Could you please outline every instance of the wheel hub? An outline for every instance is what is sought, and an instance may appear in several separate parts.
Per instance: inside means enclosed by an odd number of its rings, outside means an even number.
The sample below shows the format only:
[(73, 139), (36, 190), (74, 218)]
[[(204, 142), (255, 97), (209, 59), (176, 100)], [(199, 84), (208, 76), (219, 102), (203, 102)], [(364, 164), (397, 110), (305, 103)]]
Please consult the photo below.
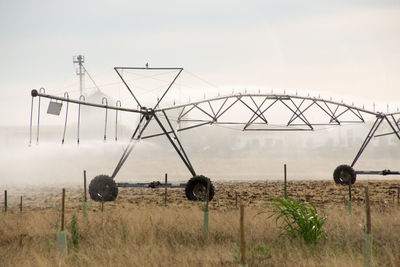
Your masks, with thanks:
[(198, 183), (198, 185), (197, 183), (193, 189), (193, 195), (199, 199), (205, 199), (206, 195), (206, 187), (202, 184)]

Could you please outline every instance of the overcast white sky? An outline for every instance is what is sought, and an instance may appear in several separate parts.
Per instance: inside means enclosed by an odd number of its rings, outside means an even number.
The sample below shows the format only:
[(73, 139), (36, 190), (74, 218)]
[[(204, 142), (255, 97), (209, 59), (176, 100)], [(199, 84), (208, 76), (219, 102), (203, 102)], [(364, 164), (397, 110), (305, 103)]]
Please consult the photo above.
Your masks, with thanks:
[(228, 87), (295, 88), (301, 91), (313, 90), (326, 94), (343, 95), (355, 100), (362, 99), (372, 102), (389, 102), (393, 106), (400, 104), (400, 2), (386, 0), (366, 1), (319, 1), (315, 0), (283, 1), (127, 1), (120, 0), (109, 1), (53, 1), (10, 1), (0, 0), (0, 125), (14, 124), (29, 125), (30, 89), (44, 87), (49, 93), (78, 85), (72, 62), (72, 55), (85, 54), (88, 69), (99, 85), (118, 81), (113, 66), (143, 66), (147, 61), (152, 66), (180, 66), (222, 88)]

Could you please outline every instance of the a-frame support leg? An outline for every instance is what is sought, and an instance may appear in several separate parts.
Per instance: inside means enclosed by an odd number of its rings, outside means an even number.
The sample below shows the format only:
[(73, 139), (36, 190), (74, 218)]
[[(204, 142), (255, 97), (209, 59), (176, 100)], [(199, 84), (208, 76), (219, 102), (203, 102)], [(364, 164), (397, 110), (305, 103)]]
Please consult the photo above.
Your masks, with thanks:
[(351, 167), (355, 167), (354, 166), (367, 146), (368, 144), (374, 136), (377, 130), (380, 126), (385, 117), (386, 116), (378, 116), (370, 130), (368, 134), (360, 148), (351, 165)]
[(189, 171), (193, 176), (196, 176), (196, 173), (188, 157), (183, 148), (181, 143), (168, 118), (168, 117), (164, 111), (162, 111), (164, 115), (168, 125), (170, 128), (174, 139), (172, 139), (169, 133), (164, 126), (156, 114), (154, 114), (154, 117), (159, 125), (163, 132), (166, 136), (182, 160)]

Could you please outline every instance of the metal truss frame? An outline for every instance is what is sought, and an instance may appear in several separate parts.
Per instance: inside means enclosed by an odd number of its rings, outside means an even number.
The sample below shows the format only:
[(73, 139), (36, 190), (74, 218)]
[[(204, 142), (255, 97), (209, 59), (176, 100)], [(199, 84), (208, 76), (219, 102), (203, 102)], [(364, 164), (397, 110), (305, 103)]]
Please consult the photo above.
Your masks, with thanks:
[[(206, 125), (238, 125), (244, 131), (312, 131), (317, 127), (339, 125), (354, 123), (365, 123), (364, 114), (375, 115), (376, 119), (355, 157), (351, 165), (352, 168), (356, 163), (373, 137), (377, 137), (395, 134), (400, 142), (400, 112), (387, 114), (376, 112), (335, 101), (312, 97), (284, 94), (234, 94), (226, 96), (221, 96), (190, 103), (165, 107), (159, 107), (162, 101), (182, 72), (183, 68), (116, 67), (114, 69), (138, 105), (139, 109), (133, 109), (101, 104), (89, 103), (85, 101), (71, 99), (67, 97), (59, 97), (46, 94), (42, 91), (32, 90), (31, 123), (32, 128), (33, 97), (38, 97), (40, 102), (41, 97), (64, 102), (141, 114), (140, 120), (111, 177), (114, 179), (117, 174), (129, 156), (137, 142), (142, 139), (146, 139), (165, 135), (191, 174), (196, 177), (196, 173), (179, 139), (177, 132), (188, 130)], [(143, 106), (121, 74), (123, 69), (146, 70), (177, 70), (176, 74), (153, 108), (147, 108)], [(278, 105), (285, 110), (289, 115), (286, 119), (284, 124), (274, 125), (270, 123), (273, 108)], [(248, 118), (240, 120), (228, 120), (223, 117), (232, 111), (236, 108), (248, 111)], [(176, 120), (179, 126), (183, 122), (191, 125), (175, 129), (172, 124), (167, 112), (173, 110), (178, 111), (179, 115)], [(145, 131), (152, 120), (156, 122), (160, 129), (160, 133), (144, 135)], [(387, 123), (392, 131), (377, 136), (376, 132), (383, 122)], [(317, 120), (309, 115), (313, 112), (317, 112), (321, 117)]]
[[(182, 105), (163, 108), (161, 110), (165, 111), (175, 109), (181, 111), (177, 121), (182, 122), (202, 123), (228, 125), (242, 125), (242, 131), (260, 130), (265, 131), (308, 130), (312, 131), (317, 126), (339, 125), (349, 123), (365, 123), (363, 113), (378, 115), (379, 113), (368, 111), (368, 110), (325, 99), (282, 94), (235, 94), (237, 95), (222, 96)], [(291, 114), (286, 123), (278, 126), (274, 125), (269, 128), (268, 112), (274, 107), (279, 105)], [(221, 117), (239, 105), (251, 114), (247, 121), (231, 121), (221, 120)], [(321, 121), (311, 121), (308, 114), (312, 108), (315, 108), (325, 116)], [(190, 115), (195, 112), (202, 112), (208, 119), (193, 119), (194, 116)], [(185, 117), (192, 117), (186, 120)], [(217, 103), (222, 101), (222, 104)]]

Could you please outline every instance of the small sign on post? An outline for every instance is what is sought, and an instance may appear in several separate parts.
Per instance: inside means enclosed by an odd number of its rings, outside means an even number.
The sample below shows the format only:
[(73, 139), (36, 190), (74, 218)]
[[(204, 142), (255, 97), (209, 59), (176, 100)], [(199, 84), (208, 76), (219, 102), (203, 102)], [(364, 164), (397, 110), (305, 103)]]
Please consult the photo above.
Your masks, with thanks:
[(53, 115), (58, 115), (56, 116), (60, 115), (61, 110), (62, 106), (62, 102), (60, 102), (50, 101), (49, 104), (47, 111), (47, 113)]

